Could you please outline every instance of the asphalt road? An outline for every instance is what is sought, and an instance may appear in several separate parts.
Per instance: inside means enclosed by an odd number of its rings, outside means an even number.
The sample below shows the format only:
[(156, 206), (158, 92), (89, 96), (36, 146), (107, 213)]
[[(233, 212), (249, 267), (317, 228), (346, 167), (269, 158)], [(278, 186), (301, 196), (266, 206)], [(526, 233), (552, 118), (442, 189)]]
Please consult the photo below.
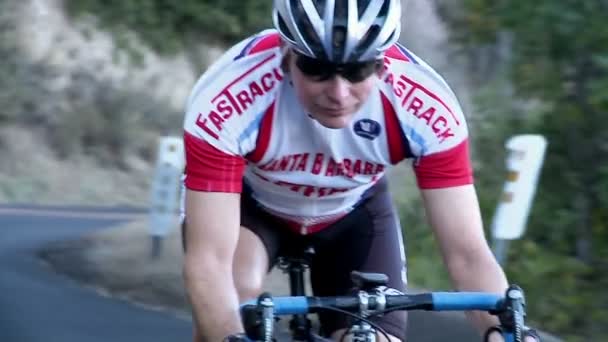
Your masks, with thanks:
[[(124, 301), (103, 296), (92, 289), (83, 287), (61, 275), (56, 274), (36, 256), (36, 251), (43, 246), (52, 242), (79, 237), (91, 232), (124, 223), (144, 213), (140, 210), (120, 208), (103, 208), (7, 206), (0, 206), (0, 342), (118, 342), (191, 341), (191, 322), (174, 316), (168, 313), (148, 310)], [(417, 312), (410, 314), (408, 341), (418, 342), (437, 341), (480, 341), (479, 337), (460, 315)]]
[(191, 341), (191, 323), (174, 317), (166, 313), (146, 310), (123, 301), (101, 296), (92, 289), (84, 288), (64, 277), (53, 273), (35, 254), (37, 249), (49, 242), (76, 237), (125, 222), (138, 212), (134, 210), (124, 209), (117, 210), (109, 209), (9, 207), (0, 206), (0, 341), (5, 342), (114, 342)]

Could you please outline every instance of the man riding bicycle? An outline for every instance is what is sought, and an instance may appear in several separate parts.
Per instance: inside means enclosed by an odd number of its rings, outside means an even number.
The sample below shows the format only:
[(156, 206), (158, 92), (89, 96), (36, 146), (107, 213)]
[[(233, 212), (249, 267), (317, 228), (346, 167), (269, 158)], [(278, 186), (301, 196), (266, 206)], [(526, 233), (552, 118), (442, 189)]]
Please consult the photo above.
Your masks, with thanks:
[[(256, 297), (262, 292), (264, 277), (280, 255), (294, 246), (313, 245), (316, 251), (310, 266), (313, 294), (331, 296), (350, 292), (350, 274), (352, 270), (388, 274), (391, 288), (406, 291), (405, 260), (400, 228), (387, 186), (385, 169), (411, 157), (427, 215), (455, 287), (459, 290), (484, 291), (503, 294), (508, 285), (504, 274), (494, 258), (485, 239), (471, 169), (467, 129), (464, 116), (454, 94), (442, 78), (422, 60), (396, 42), (400, 34), (401, 6), (398, 0), (274, 0), (274, 30), (266, 30), (233, 46), (205, 72), (193, 89), (188, 102), (184, 137), (186, 153), (184, 242), (185, 246), (184, 277), (195, 321), (195, 341), (238, 341), (244, 329), (239, 316), (239, 303)], [(391, 335), (391, 341), (405, 340), (406, 314), (394, 311), (375, 321)], [(337, 340), (348, 326), (345, 318), (334, 314), (321, 314), (322, 333)], [(483, 313), (468, 314), (482, 333), (499, 323), (496, 317)], [(495, 341), (503, 340), (497, 333), (492, 335)]]

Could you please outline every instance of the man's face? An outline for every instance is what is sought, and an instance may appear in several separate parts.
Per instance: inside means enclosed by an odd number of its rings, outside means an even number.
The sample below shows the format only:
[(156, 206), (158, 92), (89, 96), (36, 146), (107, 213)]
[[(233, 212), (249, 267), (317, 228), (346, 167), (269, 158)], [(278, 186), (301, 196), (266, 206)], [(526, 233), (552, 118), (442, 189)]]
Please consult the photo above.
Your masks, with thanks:
[(333, 65), (300, 55), (292, 51), (288, 51), (287, 61), (296, 95), (306, 111), (323, 126), (336, 129), (345, 127), (351, 122), (354, 115), (368, 98), (382, 68), (380, 60), (358, 64)]

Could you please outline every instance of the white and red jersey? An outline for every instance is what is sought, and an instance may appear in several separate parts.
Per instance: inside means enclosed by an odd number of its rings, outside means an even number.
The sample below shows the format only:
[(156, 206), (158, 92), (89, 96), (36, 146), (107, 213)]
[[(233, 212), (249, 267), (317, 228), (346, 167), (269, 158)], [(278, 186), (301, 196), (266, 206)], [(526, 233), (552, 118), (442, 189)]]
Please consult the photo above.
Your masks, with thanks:
[(321, 229), (350, 211), (358, 202), (363, 194), (384, 174), (387, 167), (408, 158), (413, 158), (419, 188), (441, 188), (469, 184), (473, 181), (469, 155), (467, 125), (458, 101), (444, 80), (424, 62), (400, 45), (394, 45), (385, 54), (385, 71), (366, 102), (355, 115), (351, 124), (341, 129), (330, 129), (321, 125), (307, 114), (296, 98), (293, 87), (280, 67), (283, 56), (279, 44), (279, 35), (273, 30), (267, 30), (234, 46), (207, 70), (194, 87), (188, 101), (185, 121), (186, 187), (193, 190), (211, 192), (241, 192), (243, 181), (251, 188), (253, 196), (266, 210), (299, 227), (303, 234)]

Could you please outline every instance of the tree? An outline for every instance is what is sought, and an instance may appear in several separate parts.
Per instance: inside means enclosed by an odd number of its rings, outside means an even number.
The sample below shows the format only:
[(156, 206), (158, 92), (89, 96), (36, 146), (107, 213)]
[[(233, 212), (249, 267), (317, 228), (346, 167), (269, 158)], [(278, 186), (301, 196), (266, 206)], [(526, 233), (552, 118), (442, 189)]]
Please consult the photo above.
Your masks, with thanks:
[[(495, 56), (492, 75), (499, 78), (503, 70), (510, 82), (513, 92), (512, 103), (507, 108), (520, 123), (510, 128), (527, 127), (546, 136), (549, 141), (549, 148), (536, 202), (529, 226), (533, 243), (522, 244), (518, 252), (527, 251), (529, 259), (533, 254), (538, 257), (533, 267), (523, 267), (524, 259), (511, 264), (508, 271), (522, 279), (538, 278), (529, 287), (537, 287), (535, 299), (554, 295), (538, 306), (532, 303), (534, 311), (555, 329), (588, 340), (600, 340), (601, 326), (608, 324), (608, 318), (600, 309), (608, 303), (604, 288), (608, 280), (607, 268), (608, 245), (608, 83), (608, 2), (601, 0), (528, 1), (524, 0), (463, 0), (460, 9), (453, 2), (437, 1), (452, 30), (452, 36), (469, 54), (479, 52), (481, 47), (492, 47), (491, 54)], [(547, 275), (560, 276), (561, 286), (551, 286), (550, 282), (533, 274), (523, 274), (522, 269)], [(488, 77), (477, 77), (478, 85), (488, 81)], [(506, 111), (504, 105), (488, 112)]]

